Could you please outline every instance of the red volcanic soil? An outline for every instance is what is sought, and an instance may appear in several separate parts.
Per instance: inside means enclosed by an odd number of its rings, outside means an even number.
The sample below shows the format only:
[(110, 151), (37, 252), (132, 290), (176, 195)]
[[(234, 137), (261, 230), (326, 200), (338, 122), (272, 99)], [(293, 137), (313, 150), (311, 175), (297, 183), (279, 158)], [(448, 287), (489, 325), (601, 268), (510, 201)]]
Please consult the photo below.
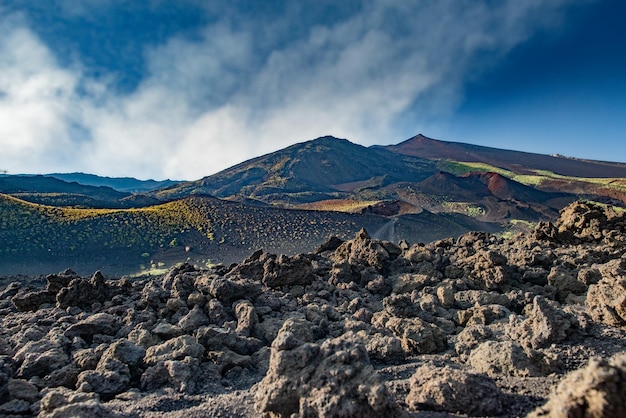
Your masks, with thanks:
[(440, 172), (419, 183), (418, 189), (424, 193), (437, 194), (444, 194), (450, 197), (457, 198), (471, 199), (477, 196), (493, 196), (505, 200), (514, 200), (523, 201), (527, 203), (542, 203), (554, 198), (566, 195), (562, 193), (548, 193), (522, 184), (509, 179), (499, 174), (491, 172), (483, 173), (472, 173), (457, 177), (452, 174), (444, 172)]

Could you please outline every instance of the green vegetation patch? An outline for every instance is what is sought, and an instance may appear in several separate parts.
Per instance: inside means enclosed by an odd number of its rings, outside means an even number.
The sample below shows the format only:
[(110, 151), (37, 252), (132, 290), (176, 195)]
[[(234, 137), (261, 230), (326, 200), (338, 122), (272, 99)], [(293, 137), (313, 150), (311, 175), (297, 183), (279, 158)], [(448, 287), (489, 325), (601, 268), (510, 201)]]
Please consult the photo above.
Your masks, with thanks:
[(443, 201), (441, 204), (447, 212), (453, 212), (463, 214), (472, 217), (477, 217), (486, 215), (486, 210), (482, 206), (469, 203), (465, 202), (461, 202)]
[(626, 193), (626, 179), (622, 178), (599, 178), (579, 177), (565, 176), (546, 170), (532, 170), (534, 174), (519, 174), (509, 170), (494, 166), (485, 163), (473, 162), (440, 161), (440, 168), (453, 174), (460, 175), (476, 172), (494, 172), (520, 183), (530, 186), (541, 186), (544, 182), (557, 180), (588, 183), (605, 187)]
[(194, 205), (192, 200), (172, 202), (150, 208), (121, 210), (60, 208), (29, 203), (4, 195), (0, 195), (0, 251), (6, 254), (28, 254), (46, 252), (51, 256), (58, 254), (95, 254), (102, 250), (111, 251), (132, 251), (140, 255), (149, 254), (172, 243), (185, 243), (185, 236), (193, 233), (199, 233), (211, 240), (213, 236), (210, 218), (198, 207)]

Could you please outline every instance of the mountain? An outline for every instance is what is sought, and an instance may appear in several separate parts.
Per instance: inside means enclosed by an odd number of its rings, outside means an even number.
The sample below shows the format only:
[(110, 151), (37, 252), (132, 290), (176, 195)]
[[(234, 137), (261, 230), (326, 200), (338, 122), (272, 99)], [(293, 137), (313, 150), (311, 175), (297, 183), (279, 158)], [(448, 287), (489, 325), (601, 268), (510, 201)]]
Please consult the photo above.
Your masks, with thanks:
[(96, 208), (130, 208), (150, 206), (161, 202), (161, 201), (144, 193), (160, 188), (180, 183), (172, 180), (158, 181), (151, 180), (143, 181), (128, 177), (119, 178), (103, 177), (81, 173), (73, 173), (63, 174), (56, 173), (41, 175), (0, 175), (0, 193), (11, 195), (30, 202), (54, 206)]
[(519, 174), (531, 174), (539, 170), (546, 170), (563, 176), (580, 177), (613, 178), (626, 178), (626, 164), (622, 163), (608, 162), (579, 159), (566, 157), (559, 155), (547, 155), (507, 150), (462, 143), (442, 141), (429, 138), (419, 133), (414, 137), (395, 145), (380, 147), (398, 154), (433, 160), (446, 160), (464, 162), (479, 162), (506, 169)]
[(195, 181), (183, 183), (157, 191), (154, 195), (161, 199), (170, 199), (197, 193), (208, 194), (223, 198), (258, 200), (267, 203), (302, 203), (350, 194), (356, 191), (371, 188), (378, 188), (400, 181), (420, 181), (437, 171), (436, 165), (430, 161), (410, 156), (400, 156), (383, 149), (366, 148), (343, 139), (326, 136), (302, 143), (247, 161), (208, 177)]
[(74, 173), (57, 173), (45, 174), (46, 177), (53, 177), (68, 182), (74, 182), (82, 185), (91, 186), (103, 186), (111, 188), (121, 192), (132, 193), (139, 193), (146, 192), (173, 185), (180, 183), (180, 181), (168, 180), (159, 181), (153, 180), (139, 180), (135, 178), (127, 177), (106, 177), (83, 173), (76, 172)]
[[(623, 164), (576, 160), (437, 141), (419, 135), (398, 145), (364, 147), (335, 137), (322, 137), (295, 145), (252, 159), (200, 180), (170, 184), (154, 190), (138, 193), (120, 191), (108, 186), (85, 185), (48, 176), (0, 176), (0, 272), (41, 272), (71, 267), (85, 271), (103, 269), (115, 274), (127, 274), (186, 261), (199, 264), (232, 262), (259, 248), (269, 252), (292, 254), (314, 247), (333, 235), (346, 237), (365, 227), (373, 237), (392, 241), (425, 242), (478, 230), (492, 232), (528, 230), (537, 222), (556, 219), (561, 208), (582, 197), (613, 203), (626, 202), (626, 177), (614, 178), (605, 176), (622, 174)], [(64, 178), (88, 182), (105, 182), (116, 187), (139, 187), (136, 179), (105, 179), (74, 172)], [(571, 176), (577, 166), (598, 177)]]
[(382, 148), (402, 156), (412, 156), (434, 160), (442, 170), (456, 174), (464, 174), (474, 172), (496, 172), (508, 178), (540, 190), (552, 193), (568, 193), (582, 197), (587, 197), (608, 203), (626, 205), (626, 164), (622, 163), (587, 160), (564, 157), (560, 155), (545, 155), (498, 149), (467, 144), (435, 140), (420, 134), (400, 144), (375, 148)]
[[(335, 137), (321, 137), (243, 162), (231, 168), (196, 181), (182, 183), (150, 193), (159, 200), (170, 200), (196, 194), (205, 194), (249, 204), (305, 209), (371, 213), (390, 216), (420, 213), (424, 209), (438, 213), (458, 213), (475, 217), (481, 221), (513, 223), (519, 220), (534, 222), (556, 218), (559, 209), (580, 197), (592, 197), (611, 203), (616, 199), (626, 202), (626, 192), (621, 200), (621, 184), (611, 179), (589, 179), (569, 177), (529, 165), (535, 160), (540, 161), (544, 158), (595, 167), (595, 173), (610, 174), (609, 168), (619, 168), (620, 164), (573, 161), (561, 158), (528, 154), (523, 159), (517, 152), (443, 142), (420, 135), (395, 146), (374, 146), (367, 148)], [(488, 155), (481, 162), (471, 161), (481, 155)], [(508, 160), (526, 163), (513, 167)], [(515, 168), (517, 173), (502, 167)]]
[[(107, 186), (92, 186), (82, 185), (75, 182), (67, 182), (56, 178), (40, 175), (2, 175), (0, 179), (0, 193), (11, 195), (30, 202), (56, 206), (76, 206), (96, 208), (119, 208), (137, 206), (137, 199), (133, 198), (131, 193), (118, 191)], [(150, 199), (151, 203), (155, 201)]]

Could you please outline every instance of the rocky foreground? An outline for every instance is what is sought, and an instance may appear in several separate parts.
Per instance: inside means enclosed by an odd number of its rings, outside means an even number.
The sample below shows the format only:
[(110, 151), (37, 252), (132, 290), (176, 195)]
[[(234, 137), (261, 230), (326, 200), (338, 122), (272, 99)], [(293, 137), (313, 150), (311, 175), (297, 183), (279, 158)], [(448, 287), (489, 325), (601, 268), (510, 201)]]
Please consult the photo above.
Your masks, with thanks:
[(0, 292), (0, 415), (52, 417), (187, 417), (292, 417), (378, 417), (513, 416), (626, 417), (626, 216), (590, 203), (577, 203), (565, 208), (556, 224), (542, 223), (531, 233), (504, 240), (485, 233), (473, 233), (424, 245), (372, 240), (364, 230), (345, 243), (333, 237), (313, 253), (289, 257), (257, 252), (241, 263), (202, 271), (185, 264), (158, 278), (106, 280), (100, 273), (85, 279), (70, 271), (48, 276), (41, 286), (15, 281)]

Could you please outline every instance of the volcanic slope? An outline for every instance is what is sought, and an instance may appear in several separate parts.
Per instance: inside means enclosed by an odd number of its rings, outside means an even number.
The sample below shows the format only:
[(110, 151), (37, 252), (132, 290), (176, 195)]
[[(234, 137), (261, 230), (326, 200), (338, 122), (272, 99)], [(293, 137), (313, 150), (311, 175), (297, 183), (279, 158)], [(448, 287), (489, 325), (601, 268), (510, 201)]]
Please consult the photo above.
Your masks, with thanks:
[[(70, 267), (78, 271), (102, 270), (110, 274), (122, 275), (137, 273), (159, 267), (163, 268), (185, 261), (200, 265), (215, 263), (230, 263), (258, 249), (277, 253), (294, 254), (318, 245), (332, 235), (343, 237), (350, 236), (363, 227), (375, 232), (389, 222), (388, 218), (376, 215), (282, 209), (267, 207), (256, 207), (205, 196), (194, 196), (158, 205), (136, 209), (83, 209), (54, 207), (35, 204), (0, 194), (0, 271), (4, 274), (38, 274)], [(493, 229), (491, 225), (482, 225), (467, 217), (451, 217), (425, 212), (412, 218), (398, 223), (391, 238), (401, 237), (415, 242), (460, 235), (470, 230), (481, 229)]]
[(266, 203), (292, 204), (312, 202), (332, 198), (345, 197), (356, 191), (371, 188), (377, 188), (400, 181), (421, 181), (437, 171), (436, 165), (430, 161), (410, 156), (399, 156), (386, 150), (367, 148), (342, 139), (327, 136), (299, 144), (247, 161), (208, 177), (198, 180), (162, 189), (155, 194), (159, 199), (171, 199), (197, 193), (209, 194), (222, 198), (257, 200)]
[(437, 212), (458, 212), (472, 214), (482, 220), (496, 222), (514, 219), (522, 219), (530, 221), (535, 221), (555, 218), (561, 208), (575, 200), (576, 196), (567, 193), (545, 192), (509, 179), (497, 173), (490, 172), (482, 173), (471, 173), (459, 176), (442, 171), (419, 183), (393, 185), (388, 188), (388, 194), (394, 194), (403, 201)]
[(436, 140), (420, 134), (396, 145), (380, 147), (398, 154), (433, 160), (445, 160), (467, 162), (477, 162), (484, 163), (509, 170), (519, 174), (532, 174), (537, 170), (546, 170), (560, 175), (573, 177), (620, 178), (626, 178), (626, 164), (622, 163), (588, 160), (565, 157), (560, 155), (547, 155), (500, 149), (456, 142), (451, 142)]
[(471, 172), (496, 172), (506, 177), (547, 192), (564, 192), (584, 197), (591, 197), (613, 204), (626, 204), (626, 164), (622, 163), (588, 160), (566, 157), (559, 155), (546, 155), (500, 149), (460, 143), (435, 140), (420, 134), (397, 145), (378, 147), (405, 156), (411, 156), (439, 161), (439, 167), (443, 170), (457, 174), (463, 174)]
[[(407, 155), (414, 144), (428, 144), (432, 149), (447, 148), (446, 143), (420, 136), (393, 147), (374, 146), (367, 148), (333, 137), (324, 137), (292, 146), (245, 162), (208, 177), (158, 190), (151, 195), (162, 200), (178, 198), (197, 193), (208, 194), (248, 204), (269, 205), (291, 208), (375, 213), (386, 216), (420, 213), (424, 209), (439, 213), (458, 213), (475, 217), (485, 222), (503, 222), (551, 220), (558, 216), (558, 210), (580, 197), (594, 196), (586, 187), (561, 190), (557, 187), (550, 190), (537, 190), (533, 185), (537, 175), (527, 175), (521, 180), (511, 171), (481, 163), (463, 162), (466, 157), (460, 153), (424, 153), (422, 157)], [(457, 160), (444, 161), (436, 158), (443, 155)], [(568, 186), (574, 184), (572, 179), (566, 178)], [(482, 164), (486, 167), (475, 167), (470, 164)], [(439, 170), (458, 173), (446, 174)]]

